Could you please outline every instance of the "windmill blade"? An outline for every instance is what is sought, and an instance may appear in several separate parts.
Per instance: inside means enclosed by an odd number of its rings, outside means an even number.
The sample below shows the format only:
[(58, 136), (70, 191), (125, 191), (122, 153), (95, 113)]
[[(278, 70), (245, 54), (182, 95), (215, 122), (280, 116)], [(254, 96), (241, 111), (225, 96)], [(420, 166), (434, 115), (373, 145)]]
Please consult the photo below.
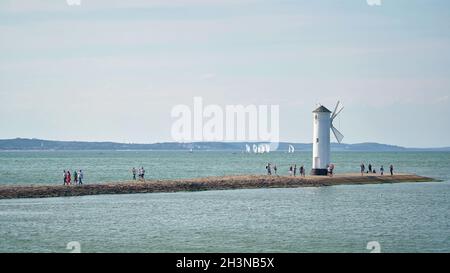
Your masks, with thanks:
[(335, 137), (339, 144), (341, 143), (344, 137), (344, 135), (340, 132), (339, 132), (332, 124), (331, 129)]
[(343, 111), (344, 107), (342, 107), (339, 111), (333, 114), (331, 118), (333, 120)]
[(331, 116), (332, 116), (332, 118), (335, 116), (339, 106), (340, 102), (341, 101), (338, 101), (333, 112)]

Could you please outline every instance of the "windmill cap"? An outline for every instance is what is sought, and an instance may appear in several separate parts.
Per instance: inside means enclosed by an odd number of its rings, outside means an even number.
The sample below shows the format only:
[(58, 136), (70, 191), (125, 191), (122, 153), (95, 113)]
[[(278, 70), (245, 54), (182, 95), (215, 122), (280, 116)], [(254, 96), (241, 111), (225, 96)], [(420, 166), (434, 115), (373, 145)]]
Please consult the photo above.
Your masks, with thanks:
[(327, 107), (321, 106), (320, 107), (313, 111), (313, 113), (331, 113), (331, 111), (326, 108)]

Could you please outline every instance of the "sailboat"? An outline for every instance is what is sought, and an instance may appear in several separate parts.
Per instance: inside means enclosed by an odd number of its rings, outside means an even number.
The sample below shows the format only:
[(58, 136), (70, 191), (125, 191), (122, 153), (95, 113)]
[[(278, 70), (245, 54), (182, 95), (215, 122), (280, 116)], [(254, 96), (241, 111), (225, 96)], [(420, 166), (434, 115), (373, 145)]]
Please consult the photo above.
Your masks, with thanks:
[(288, 153), (294, 153), (295, 151), (295, 149), (293, 145), (289, 145)]
[(255, 144), (253, 144), (253, 153), (258, 153), (258, 146)]
[(247, 143), (246, 146), (246, 153), (251, 153), (251, 148)]

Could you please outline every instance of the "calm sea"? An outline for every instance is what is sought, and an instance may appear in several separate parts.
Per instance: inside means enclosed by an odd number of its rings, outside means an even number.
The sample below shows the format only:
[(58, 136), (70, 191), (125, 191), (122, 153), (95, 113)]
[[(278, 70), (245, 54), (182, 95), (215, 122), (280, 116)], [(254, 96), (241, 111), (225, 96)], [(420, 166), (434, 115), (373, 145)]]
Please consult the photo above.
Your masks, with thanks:
[[(92, 196), (63, 198), (0, 200), (0, 252), (70, 252), (65, 248), (69, 242), (79, 242), (82, 252), (370, 252), (366, 248), (368, 242), (378, 241), (382, 252), (450, 252), (450, 153), (372, 153), (346, 152), (333, 154), (337, 172), (358, 172), (360, 162), (371, 163), (375, 166), (394, 164), (397, 171), (415, 173), (440, 179), (445, 182), (341, 186), (318, 188), (270, 189)], [(280, 152), (258, 155), (224, 152), (125, 152), (68, 151), (64, 152), (0, 152), (0, 184), (62, 184), (63, 169), (83, 169), (86, 183), (98, 183), (131, 179), (131, 167), (145, 166), (149, 178), (180, 178), (240, 174), (263, 174), (265, 163), (270, 162), (278, 165), (279, 173), (286, 174), (290, 164), (311, 166), (310, 153), (289, 154)]]

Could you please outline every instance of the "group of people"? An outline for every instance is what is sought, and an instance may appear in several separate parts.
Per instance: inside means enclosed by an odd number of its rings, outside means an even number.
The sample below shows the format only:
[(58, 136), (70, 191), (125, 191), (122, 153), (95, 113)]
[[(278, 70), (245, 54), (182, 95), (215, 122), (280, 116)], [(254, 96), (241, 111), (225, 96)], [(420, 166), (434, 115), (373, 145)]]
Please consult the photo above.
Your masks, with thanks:
[(136, 180), (137, 178), (137, 176), (140, 181), (145, 181), (145, 171), (144, 167), (142, 167), (138, 169), (137, 170), (134, 166), (132, 169), (133, 180)]
[[(76, 169), (73, 173), (73, 183), (76, 185), (82, 185), (83, 183), (84, 178), (84, 174), (82, 170), (76, 171)], [(64, 170), (63, 172), (64, 174), (63, 179), (63, 185), (71, 185), (72, 181), (72, 173), (69, 171)]]
[(335, 166), (334, 164), (331, 164), (327, 165), (327, 175), (331, 177), (334, 175), (334, 170)]
[[(291, 165), (289, 168), (289, 176), (297, 176), (297, 172), (298, 170), (298, 174), (302, 177), (305, 177), (306, 173), (306, 169), (303, 165), (299, 168), (298, 169), (296, 163), (295, 165)], [(368, 164), (367, 169), (367, 171), (364, 163), (361, 163), (360, 167), (361, 173), (361, 175), (368, 174), (376, 174), (377, 172), (375, 168), (374, 168), (372, 164)], [(273, 165), (273, 167), (272, 168), (272, 163), (268, 163), (266, 166), (267, 175), (272, 175), (272, 169), (274, 173), (276, 176), (277, 174), (277, 165)], [(330, 164), (328, 165), (327, 166), (327, 170), (328, 176), (333, 176), (334, 174), (334, 168), (335, 168), (334, 164)], [(389, 167), (389, 171), (391, 176), (395, 175), (394, 174), (394, 166), (391, 164)], [(385, 170), (383, 164), (380, 168), (380, 175), (384, 175)]]
[[(269, 162), (266, 166), (267, 175), (272, 175), (272, 164), (270, 163)], [(277, 167), (275, 164), (273, 167), (274, 174), (277, 175)]]
[[(361, 163), (360, 168), (361, 175), (368, 174), (375, 174), (377, 173), (375, 168), (369, 163), (366, 171), (366, 167), (364, 163)], [(391, 164), (389, 167), (390, 175), (393, 176), (394, 174), (394, 166)], [(384, 167), (385, 166), (381, 165), (380, 169), (380, 173), (383, 177), (384, 173)]]
[(304, 167), (303, 165), (299, 168), (298, 169), (296, 163), (295, 165), (291, 165), (289, 168), (289, 175), (292, 176), (297, 176), (297, 169), (299, 174), (299, 175), (303, 177), (304, 177), (306, 176), (306, 172)]
[[(296, 176), (297, 174), (297, 169), (299, 174), (299, 175), (305, 177), (306, 174), (305, 169), (303, 165), (299, 168), (298, 169), (296, 163), (295, 165), (291, 165), (289, 168), (289, 175), (292, 176)], [(274, 173), (276, 176), (277, 174), (277, 167), (276, 163), (272, 168), (272, 163), (268, 163), (266, 166), (267, 175), (272, 175), (272, 169)]]

